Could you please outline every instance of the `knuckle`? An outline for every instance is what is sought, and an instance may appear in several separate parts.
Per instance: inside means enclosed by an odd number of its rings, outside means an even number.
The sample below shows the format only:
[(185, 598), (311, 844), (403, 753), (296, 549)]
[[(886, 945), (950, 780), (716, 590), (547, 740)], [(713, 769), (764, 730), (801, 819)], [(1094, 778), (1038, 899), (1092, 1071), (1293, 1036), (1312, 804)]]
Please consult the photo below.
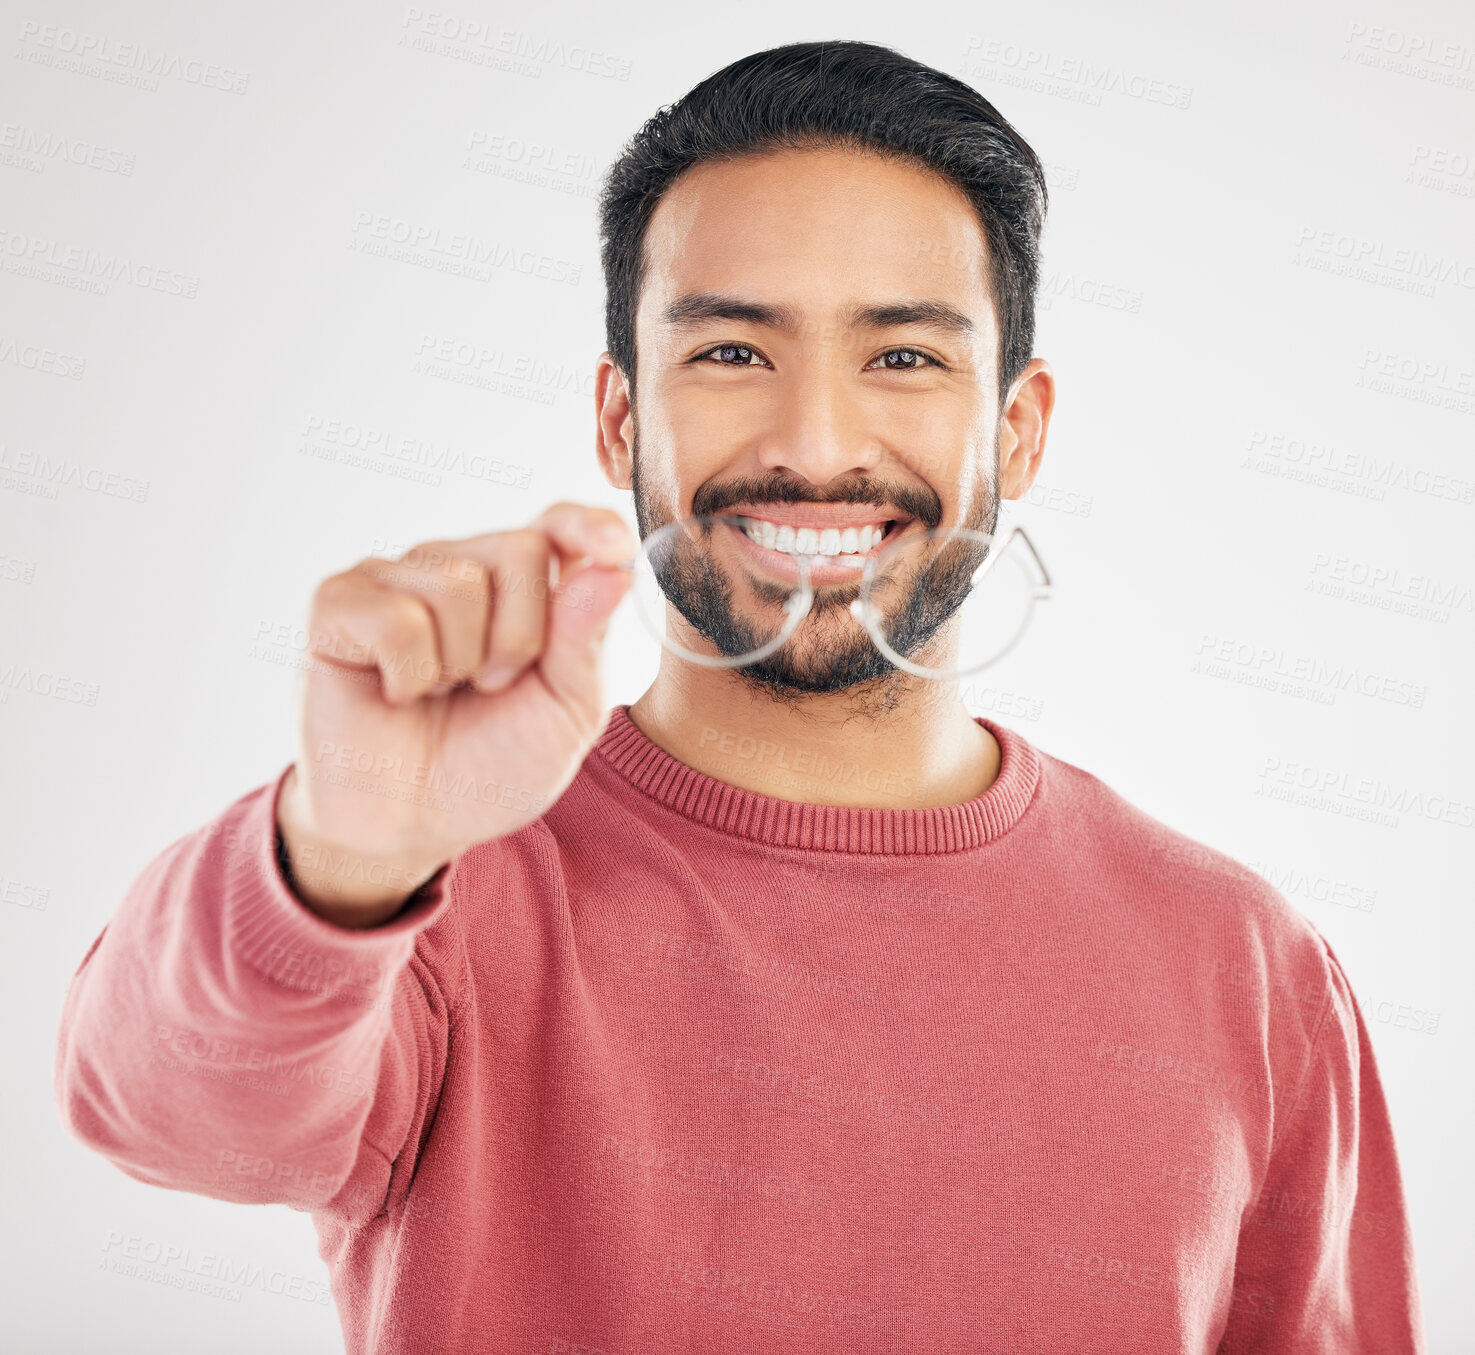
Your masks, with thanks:
[(384, 596), (379, 608), (381, 642), (393, 652), (414, 650), (434, 645), (434, 628), (427, 610), (414, 595), (402, 591), (391, 591)]
[(351, 594), (357, 582), (357, 578), (354, 570), (348, 570), (325, 578), (318, 582), (313, 591), (310, 601), (310, 614), (315, 617), (329, 614), (342, 605), (345, 598)]
[(433, 540), (414, 544), (403, 554), (395, 562), (420, 572), (433, 572), (444, 567), (454, 557), (454, 547), (452, 543), (442, 540)]
[(448, 570), (447, 588), (448, 596), (455, 601), (484, 605), (490, 593), (491, 579), (489, 570), (480, 562), (464, 556), (455, 557), (454, 567)]

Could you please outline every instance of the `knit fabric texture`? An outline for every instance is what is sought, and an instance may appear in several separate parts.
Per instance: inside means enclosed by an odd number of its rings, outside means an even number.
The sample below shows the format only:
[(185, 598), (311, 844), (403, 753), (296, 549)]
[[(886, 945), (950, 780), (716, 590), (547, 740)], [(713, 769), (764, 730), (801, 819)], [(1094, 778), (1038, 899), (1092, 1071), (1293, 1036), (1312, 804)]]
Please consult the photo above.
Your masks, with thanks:
[(386, 924), (356, 932), (319, 919), (292, 894), (276, 856), (275, 808), (288, 768), (164, 850), (135, 879), (70, 981), (56, 1047), (55, 1100), (68, 1130), (137, 1181), (244, 1203), (280, 1203), (311, 1214), (351, 1355), (519, 1351), (553, 1355), (905, 1351), (1401, 1355), (1424, 1350), (1409, 1224), (1387, 1107), (1362, 1014), (1341, 965), (1318, 930), (1261, 876), (1135, 808), (1097, 778), (984, 717), (1003, 754), (999, 776), (976, 799), (950, 807), (849, 808), (796, 803), (727, 785), (663, 752), (617, 706), (573, 783), (544, 816), (518, 833), (465, 851)]

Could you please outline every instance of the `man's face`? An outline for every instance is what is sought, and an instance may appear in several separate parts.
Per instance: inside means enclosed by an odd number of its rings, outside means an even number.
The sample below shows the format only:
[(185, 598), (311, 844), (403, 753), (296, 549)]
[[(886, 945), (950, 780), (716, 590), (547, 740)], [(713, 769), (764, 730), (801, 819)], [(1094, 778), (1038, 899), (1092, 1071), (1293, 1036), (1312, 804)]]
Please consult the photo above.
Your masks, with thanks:
[[(647, 274), (637, 312), (638, 406), (630, 409), (631, 480), (642, 537), (678, 516), (734, 512), (775, 525), (699, 544), (666, 584), (681, 615), (726, 654), (750, 651), (777, 633), (798, 571), (790, 552), (816, 549), (804, 530), (855, 529), (855, 553), (836, 566), (810, 568), (815, 604), (799, 629), (774, 655), (738, 670), (749, 681), (793, 692), (823, 692), (900, 679), (847, 608), (857, 595), (864, 547), (912, 551), (883, 600), (896, 646), (926, 662), (947, 645), (946, 614), (928, 600), (958, 594), (956, 577), (939, 577), (921, 537), (930, 527), (959, 525), (992, 533), (998, 513), (996, 470), (999, 401), (995, 378), (998, 339), (985, 237), (969, 200), (952, 184), (917, 167), (865, 153), (805, 150), (699, 165), (662, 199), (646, 232)], [(979, 563), (953, 554), (952, 574)]]

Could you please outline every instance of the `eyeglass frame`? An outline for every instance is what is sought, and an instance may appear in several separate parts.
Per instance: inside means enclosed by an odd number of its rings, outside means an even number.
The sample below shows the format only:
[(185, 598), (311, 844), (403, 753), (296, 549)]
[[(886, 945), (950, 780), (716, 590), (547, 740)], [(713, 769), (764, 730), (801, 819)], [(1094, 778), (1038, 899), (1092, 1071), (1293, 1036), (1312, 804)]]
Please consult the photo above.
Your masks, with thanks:
[[(874, 611), (865, 614), (864, 600), (874, 579), (874, 564), (886, 551), (867, 557), (861, 568), (861, 594), (849, 604), (848, 610), (870, 637), (875, 648), (894, 666), (923, 678), (942, 682), (987, 669), (1008, 654), (1025, 634), (1036, 603), (1052, 598), (1054, 584), (1037, 548), (1023, 527), (1014, 523), (999, 550), (991, 551), (970, 578), (970, 590), (982, 575), (1007, 553), (1016, 537), (1022, 540), (1043, 581), (1029, 586), (1029, 609), (1017, 633), (999, 653), (975, 668), (946, 673), (932, 672), (896, 653), (877, 632)], [(814, 592), (809, 580), (809, 556), (794, 555), (801, 564), (801, 581), (784, 605), (788, 618), (778, 634), (764, 645), (734, 660), (731, 656), (714, 657), (694, 654), (671, 641), (664, 628), (655, 636), (663, 647), (680, 659), (706, 667), (736, 669), (766, 658), (789, 640), (812, 610)], [(723, 519), (738, 524), (751, 520), (750, 515), (715, 513), (694, 515), (669, 521), (642, 539), (637, 559), (614, 562), (613, 566), (633, 574), (642, 560), (649, 561), (648, 543), (686, 522)], [(994, 542), (998, 534), (978, 532), (968, 528), (930, 528), (928, 536), (946, 531), (949, 539), (962, 532)], [(655, 627), (646, 625), (653, 635)]]

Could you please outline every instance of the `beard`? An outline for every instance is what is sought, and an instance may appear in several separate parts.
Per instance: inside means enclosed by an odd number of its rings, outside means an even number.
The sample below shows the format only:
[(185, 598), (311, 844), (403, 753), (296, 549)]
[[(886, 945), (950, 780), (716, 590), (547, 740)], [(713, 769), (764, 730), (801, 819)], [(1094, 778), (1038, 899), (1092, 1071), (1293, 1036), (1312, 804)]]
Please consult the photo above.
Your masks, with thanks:
[[(859, 690), (875, 695), (881, 709), (893, 706), (901, 686), (911, 680), (879, 651), (866, 630), (848, 609), (860, 592), (859, 573), (855, 582), (812, 586), (814, 597), (809, 613), (784, 643), (767, 656), (731, 670), (746, 683), (778, 698)], [(945, 546), (918, 568), (901, 567), (887, 576), (891, 583), (882, 625), (891, 648), (916, 662), (969, 595), (972, 577), (984, 557), (974, 548), (960, 549)], [(755, 622), (735, 604), (732, 583), (703, 550), (675, 550), (662, 567), (659, 580), (666, 597), (688, 623), (723, 655), (734, 656), (762, 649), (781, 629), (782, 621)], [(818, 488), (793, 476), (702, 485), (693, 497), (692, 517), (722, 513), (728, 505), (743, 503), (889, 503), (903, 509), (921, 530), (939, 526), (943, 507), (935, 493), (861, 477)], [(638, 430), (632, 418), (632, 486), (641, 540), (670, 521), (656, 510), (642, 478)], [(998, 515), (996, 435), (993, 472), (963, 527), (993, 535)], [(759, 614), (778, 617), (793, 588), (752, 577), (746, 581)], [(873, 583), (872, 603), (879, 602)]]

